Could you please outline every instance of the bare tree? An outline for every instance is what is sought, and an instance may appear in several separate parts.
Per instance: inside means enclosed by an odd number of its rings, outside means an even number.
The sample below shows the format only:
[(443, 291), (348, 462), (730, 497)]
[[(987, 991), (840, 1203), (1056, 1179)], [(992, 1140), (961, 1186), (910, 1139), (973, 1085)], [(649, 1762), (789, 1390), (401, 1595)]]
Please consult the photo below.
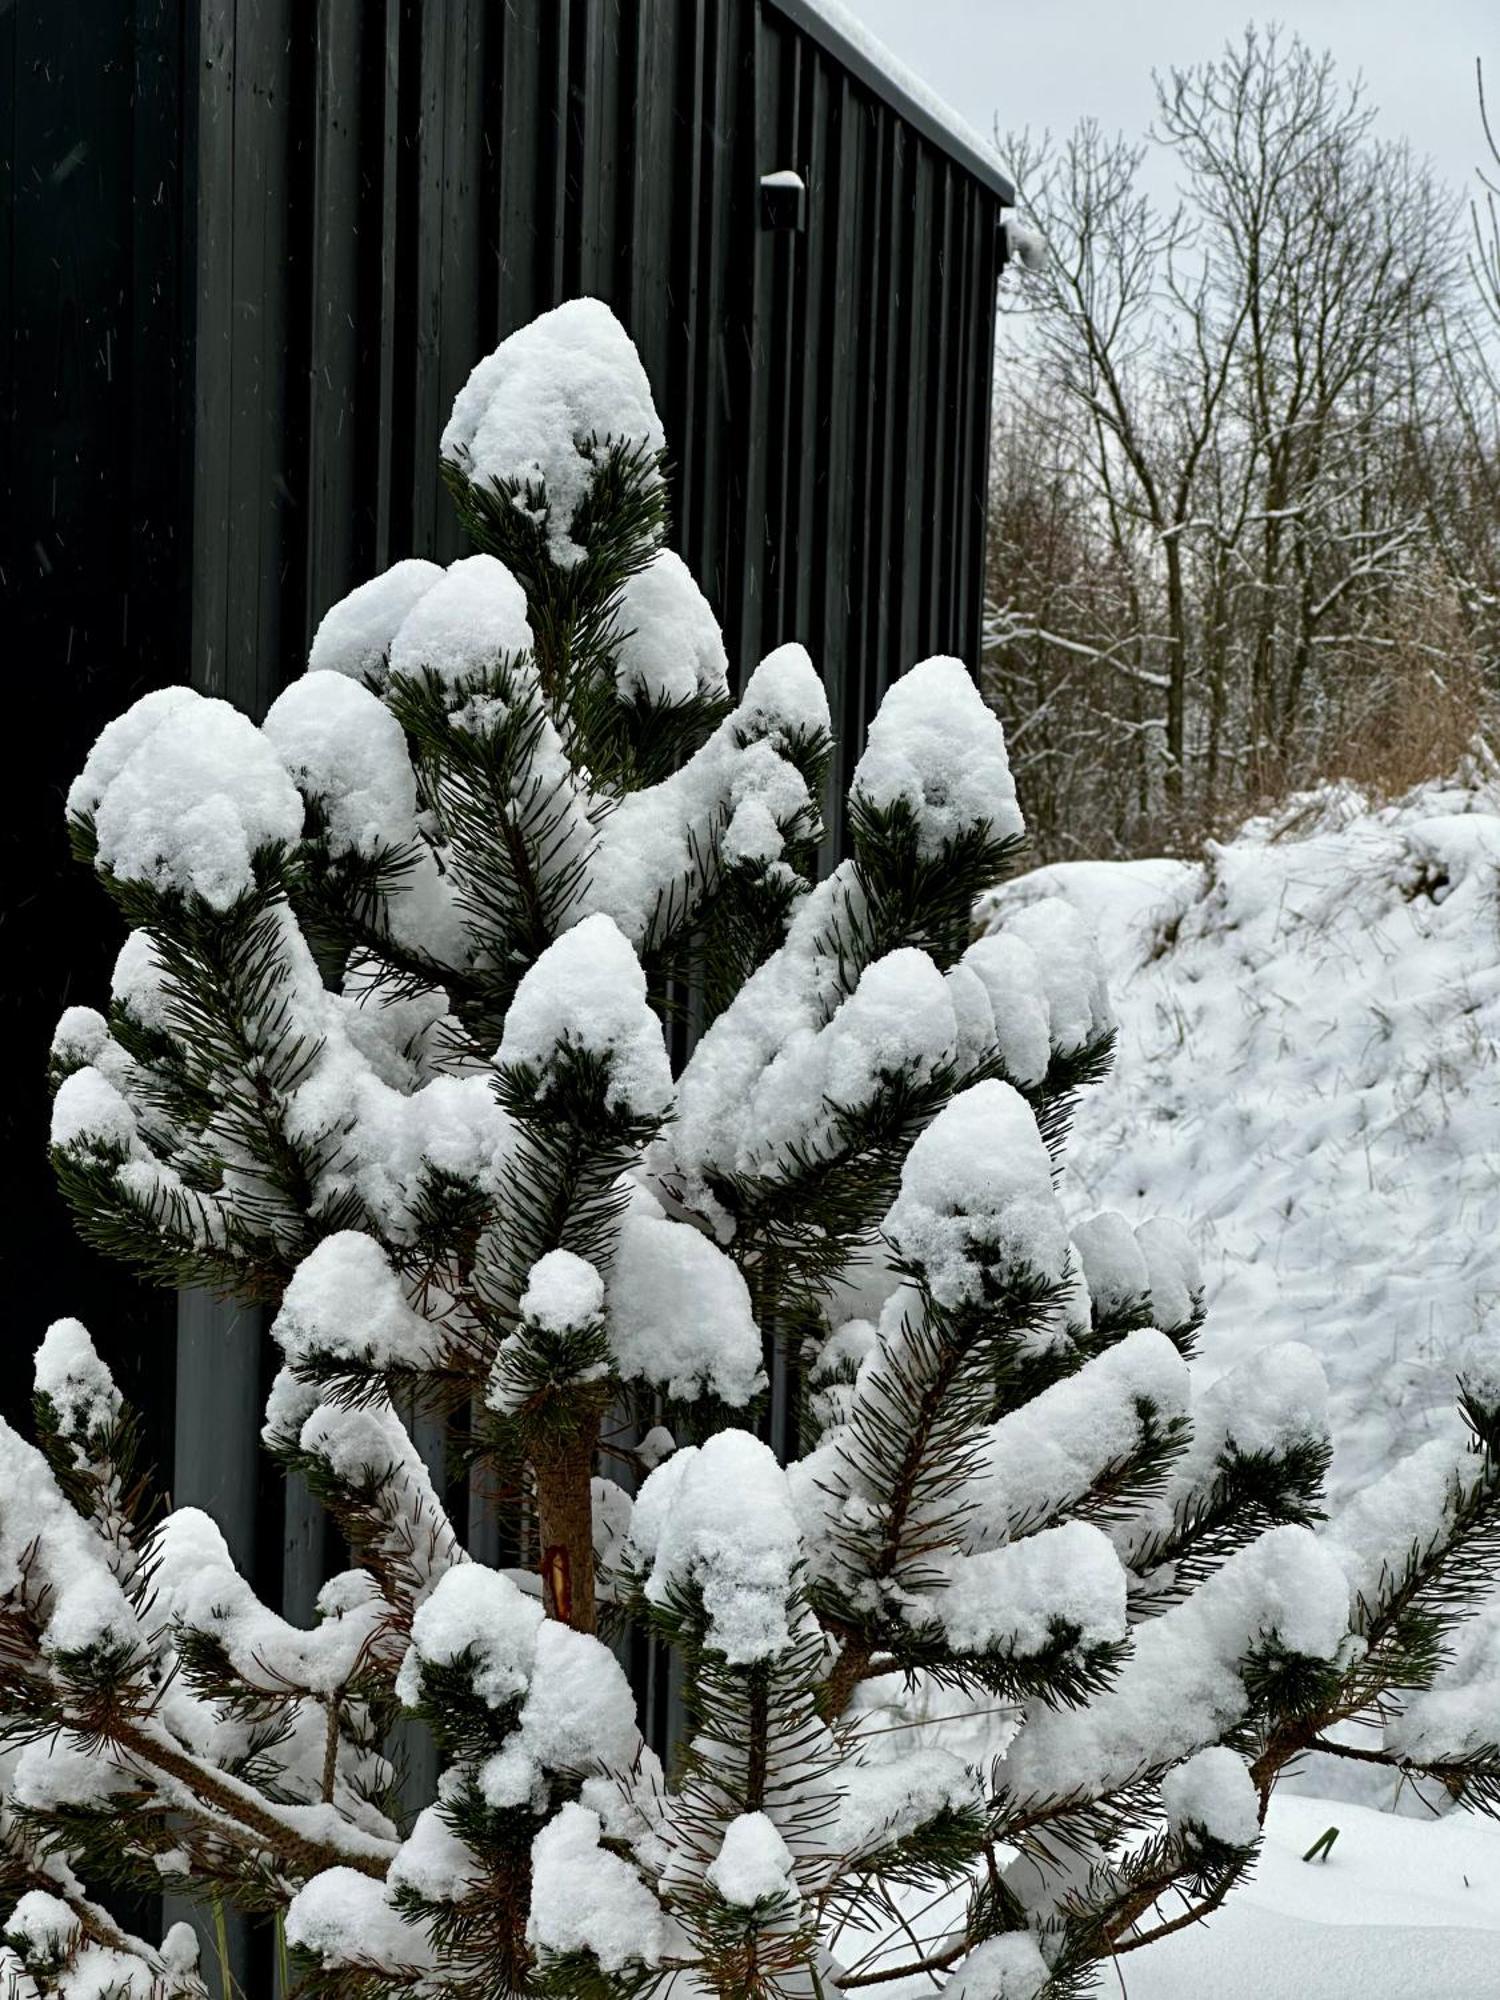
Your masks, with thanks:
[[(1054, 841), (1070, 817), (1123, 846), (1175, 838), (1322, 769), (1395, 670), (1449, 645), (1465, 600), (1454, 552), (1444, 556), (1427, 439), (1440, 436), (1462, 457), (1450, 375), (1434, 358), (1451, 340), (1466, 282), (1456, 202), (1404, 146), (1377, 139), (1362, 90), (1299, 40), (1251, 29), (1212, 62), (1157, 78), (1158, 116), (1149, 143), (1137, 145), (1086, 124), (1060, 145), (1022, 135), (1007, 146), (1023, 202), (1050, 254), (1019, 284), (1007, 328), (997, 421), (989, 669), (993, 697), (1053, 779), (1073, 767), (1067, 802), (1055, 789)], [(1029, 491), (1039, 460), (1006, 444), (1018, 432), (1049, 438), (1053, 512), (1064, 493), (1075, 511), (1065, 536), (1049, 517), (1047, 549), (1073, 551), (1070, 589), (1037, 596), (1042, 549)], [(1109, 769), (1088, 771), (1050, 738), (1083, 714), (1108, 743)], [(1147, 162), (1169, 165), (1182, 195), (1165, 211), (1146, 192)]]

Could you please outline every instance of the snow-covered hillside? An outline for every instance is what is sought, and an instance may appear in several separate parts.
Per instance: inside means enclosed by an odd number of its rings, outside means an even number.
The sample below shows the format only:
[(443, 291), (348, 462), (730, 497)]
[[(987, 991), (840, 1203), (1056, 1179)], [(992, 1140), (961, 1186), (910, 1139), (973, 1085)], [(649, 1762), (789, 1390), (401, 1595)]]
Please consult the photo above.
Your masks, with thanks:
[[(1350, 790), (1329, 789), (1296, 801), (1193, 862), (1079, 863), (1034, 870), (990, 899), (997, 911), (1044, 894), (1066, 896), (1098, 931), (1121, 1029), (1115, 1073), (1080, 1102), (1068, 1177), (1093, 1206), (1118, 1208), (1134, 1222), (1162, 1210), (1186, 1223), (1203, 1258), (1209, 1312), (1200, 1367), (1210, 1378), (1261, 1348), (1293, 1338), (1314, 1348), (1329, 1378), (1336, 1454), (1329, 1485), (1334, 1508), (1395, 1459), (1450, 1427), (1456, 1358), (1481, 1321), (1500, 1310), (1500, 781), (1480, 772), (1378, 809)], [(1459, 2000), (1500, 1989), (1500, 1827), (1469, 1812), (1434, 1818), (1443, 1803), (1370, 1768), (1315, 1756), (1276, 1794), (1256, 1875), (1213, 1918), (1119, 1964), (1131, 2000), (1297, 1994), (1304, 2000)], [(1329, 1825), (1340, 1837), (1326, 1863), (1301, 1857)]]
[(1451, 1423), (1455, 1356), (1500, 1301), (1500, 784), (1479, 776), (1463, 785), (1425, 787), (1396, 805), (1374, 810), (1356, 793), (1332, 789), (1305, 798), (1210, 850), (1201, 862), (1076, 863), (1036, 870), (1000, 891), (995, 906), (1061, 893), (1093, 922), (1105, 951), (1121, 1033), (1115, 1074), (1080, 1103), (1069, 1174), (1094, 1206), (1118, 1208), (1133, 1220), (1163, 1210), (1189, 1226), (1203, 1259), (1210, 1314), (1201, 1353), (1210, 1376), (1265, 1345), (1296, 1338), (1317, 1351), (1332, 1386), (1335, 1502), (1400, 1453)]

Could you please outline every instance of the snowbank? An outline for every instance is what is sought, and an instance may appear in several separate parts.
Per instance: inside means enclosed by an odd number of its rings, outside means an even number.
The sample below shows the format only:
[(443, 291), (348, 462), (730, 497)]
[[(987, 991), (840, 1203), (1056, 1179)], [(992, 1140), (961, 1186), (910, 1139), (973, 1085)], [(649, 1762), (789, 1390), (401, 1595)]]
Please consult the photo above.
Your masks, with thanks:
[(1424, 787), (1397, 805), (1376, 809), (1348, 790), (1326, 790), (1250, 827), (1199, 862), (1063, 863), (1018, 879), (990, 901), (997, 914), (1045, 895), (1065, 897), (1099, 932), (1121, 1029), (1116, 1072), (1080, 1101), (1069, 1177), (1083, 1206), (1120, 1209), (1134, 1222), (1157, 1208), (1187, 1223), (1203, 1261), (1208, 1311), (1201, 1381), (1288, 1338), (1304, 1342), (1319, 1356), (1331, 1384), (1335, 1503), (1428, 1436), (1455, 1436), (1453, 1381), (1461, 1348), (1500, 1298), (1500, 786)]

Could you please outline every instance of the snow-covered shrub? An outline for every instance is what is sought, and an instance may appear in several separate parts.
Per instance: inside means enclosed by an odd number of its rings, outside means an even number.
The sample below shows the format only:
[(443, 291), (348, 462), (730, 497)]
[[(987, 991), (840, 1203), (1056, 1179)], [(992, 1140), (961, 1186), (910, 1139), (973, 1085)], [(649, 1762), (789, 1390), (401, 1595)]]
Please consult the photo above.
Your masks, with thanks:
[[(1432, 1449), (1326, 1533), (1313, 1528), (1326, 1449), (1316, 1368), (1297, 1350), (1193, 1407), (1189, 1368), (1202, 1292), (1190, 1249), (1169, 1223), (1073, 1218), (1057, 1192), (1072, 1098), (1107, 1062), (1112, 1024), (1090, 937), (1062, 903), (1033, 904), (975, 944), (969, 912), (1023, 837), (1001, 733), (957, 661), (923, 661), (886, 696), (849, 789), (850, 853), (814, 882), (830, 738), (822, 684), (800, 647), (773, 652), (732, 698), (713, 615), (664, 539), (664, 443), (634, 349), (602, 306), (578, 300), (514, 336), (476, 369), (444, 438), (445, 471), (478, 553), (445, 569), (405, 562), (337, 605), (263, 727), (182, 687), (148, 696), (102, 734), (68, 800), (75, 841), (131, 923), (108, 1015), (70, 1008), (56, 1035), (54, 1164), (86, 1235), (143, 1272), (266, 1302), (283, 1362), (264, 1417), (267, 1447), (327, 1502), (351, 1554), (304, 1631), (260, 1603), (204, 1514), (154, 1511), (131, 1463), (131, 1419), (83, 1327), (59, 1321), (37, 1357), (38, 1450), (0, 1430), (0, 1557), (4, 1595), (6, 1971), (18, 1993), (200, 1991), (180, 1932), (156, 1949), (119, 1931), (96, 1892), (119, 1881), (281, 1914), (311, 1995), (632, 1995), (685, 1975), (687, 1992), (828, 1994), (928, 1970), (973, 2000), (1079, 1992), (1105, 1958), (1148, 1937), (1169, 1889), (1211, 1905), (1250, 1863), (1271, 1782), (1331, 1722), (1438, 1679), (1444, 1622), (1469, 1603), (1495, 1541), (1498, 1368), (1478, 1355), (1464, 1396), (1474, 1449)], [(1413, 1712), (1407, 1740), (1482, 1796), (1496, 1780), (1478, 1648)], [(502, 1516), (503, 1567), (472, 1561), (400, 1413), (438, 1411)], [(990, 1769), (872, 1722), (900, 1680), (1004, 1716)], [(649, 1745), (613, 1643), (634, 1627), (677, 1655), (688, 1725), (682, 1743)], [(430, 1726), (443, 1768), (435, 1796), (399, 1812), (387, 1745), (402, 1712)], [(801, 1457), (783, 1466), (758, 1434), (773, 1355), (801, 1395)], [(935, 1939), (901, 1909), (947, 1889), (951, 1921)], [(700, 1031), (690, 1056), (665, 1028), (688, 993)]]

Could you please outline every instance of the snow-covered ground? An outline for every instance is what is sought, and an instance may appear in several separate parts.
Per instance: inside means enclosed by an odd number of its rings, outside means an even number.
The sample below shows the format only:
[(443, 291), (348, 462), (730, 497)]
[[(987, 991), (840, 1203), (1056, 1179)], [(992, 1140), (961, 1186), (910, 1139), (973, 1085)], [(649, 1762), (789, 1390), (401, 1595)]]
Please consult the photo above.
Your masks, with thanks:
[(1330, 1378), (1335, 1445), (1332, 1497), (1348, 1495), (1394, 1457), (1451, 1423), (1455, 1356), (1500, 1297), (1500, 785), (1425, 788), (1397, 805), (1372, 811), (1352, 792), (1324, 791), (1250, 827), (1197, 862), (1076, 863), (1034, 871), (1000, 893), (1002, 903), (1061, 893), (1090, 919), (1102, 940), (1121, 1032), (1115, 1073), (1080, 1103), (1067, 1180), (1091, 1206), (1121, 1209), (1132, 1221), (1163, 1211), (1189, 1227), (1203, 1259), (1210, 1313), (1201, 1355), (1207, 1379), (1263, 1346), (1295, 1338), (1314, 1348)]
[[(1500, 1825), (1465, 1813), (1426, 1823), (1351, 1804), (1277, 1795), (1256, 1872), (1211, 1919), (1116, 1961), (1128, 2000), (1369, 2000), (1477, 2000), (1500, 1992)], [(1326, 1858), (1309, 1863), (1302, 1858), (1330, 1826), (1339, 1834)]]
[[(1276, 1793), (1255, 1871), (1210, 1918), (1115, 1959), (1095, 1983), (1102, 2000), (1376, 2000), (1487, 2000), (1500, 1992), (1500, 1825), (1468, 1812), (1418, 1821), (1358, 1804)], [(939, 1898), (903, 1897), (909, 1930), (882, 1949), (903, 1958), (909, 1939), (940, 1940), (962, 1919), (962, 1893)], [(912, 1978), (884, 1988), (889, 2000), (916, 2000), (933, 1989)], [(863, 1969), (859, 1944), (847, 1933), (839, 1941), (844, 1954)], [(1331, 1828), (1338, 1831), (1332, 1847), (1311, 1862), (1305, 1858)], [(1178, 1911), (1164, 1904), (1155, 1919), (1167, 1923)]]
[[(1293, 1338), (1314, 1348), (1329, 1378), (1336, 1453), (1330, 1483), (1335, 1506), (1404, 1452), (1456, 1424), (1451, 1400), (1458, 1353), (1500, 1301), (1500, 782), (1483, 773), (1379, 809), (1339, 788), (1300, 799), (1193, 862), (1077, 863), (1037, 870), (998, 893), (998, 906), (1061, 893), (1094, 924), (1104, 950), (1121, 1031), (1115, 1074), (1080, 1103), (1067, 1178), (1090, 1207), (1172, 1215), (1188, 1226), (1203, 1257), (1209, 1312), (1200, 1365), (1207, 1380), (1260, 1348)], [(1391, 1780), (1319, 1758), (1293, 1788), (1345, 1796), (1277, 1796), (1257, 1877), (1210, 1922), (1119, 1962), (1129, 2000), (1234, 2000), (1239, 1993), (1318, 2000), (1434, 2000), (1500, 1993), (1500, 1827), (1465, 1813), (1437, 1820), (1409, 1787), (1393, 1800)], [(1330, 1824), (1342, 1831), (1328, 1863), (1303, 1863), (1301, 1853)], [(1378, 1814), (1355, 1798), (1397, 1806)]]

